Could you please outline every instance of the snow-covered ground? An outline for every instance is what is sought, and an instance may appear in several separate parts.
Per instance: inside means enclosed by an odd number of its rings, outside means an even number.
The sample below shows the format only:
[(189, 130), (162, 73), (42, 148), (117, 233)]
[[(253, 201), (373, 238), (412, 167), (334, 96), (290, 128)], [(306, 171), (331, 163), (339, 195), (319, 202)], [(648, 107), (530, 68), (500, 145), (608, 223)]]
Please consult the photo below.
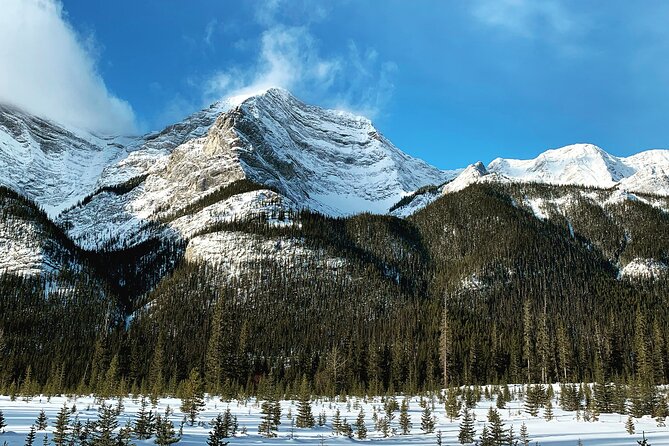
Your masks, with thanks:
[[(383, 403), (380, 397), (367, 399), (349, 398), (345, 401), (316, 400), (312, 402), (312, 412), (317, 420), (320, 413), (325, 413), (327, 420), (325, 425), (307, 429), (291, 428), (291, 419), (297, 416), (297, 401), (282, 400), (282, 416), (277, 437), (270, 439), (259, 436), (257, 429), (261, 416), (259, 403), (255, 399), (224, 401), (213, 397), (207, 399), (206, 408), (201, 412), (197, 423), (193, 426), (185, 425), (180, 443), (184, 445), (205, 445), (209, 431), (211, 419), (228, 408), (237, 417), (240, 431), (245, 428), (246, 434), (238, 433), (229, 444), (297, 445), (329, 445), (368, 442), (388, 444), (437, 444), (437, 431), (441, 432), (443, 445), (458, 445), (459, 420), (448, 421), (444, 406), (434, 399), (435, 433), (425, 434), (421, 429), (421, 416), (420, 397), (410, 397), (409, 413), (413, 427), (409, 435), (399, 435), (399, 410), (391, 424), (396, 433), (387, 438), (375, 430), (373, 418), (375, 410), (381, 418), (384, 414)], [(507, 428), (512, 426), (516, 437), (523, 422), (527, 425), (531, 444), (576, 446), (579, 438), (583, 445), (633, 445), (645, 434), (651, 446), (669, 445), (669, 427), (659, 427), (653, 418), (635, 419), (635, 435), (629, 435), (625, 429), (626, 415), (614, 414), (602, 414), (596, 422), (577, 420), (576, 413), (562, 411), (554, 401), (554, 420), (545, 422), (542, 409), (537, 417), (532, 417), (523, 411), (523, 401), (515, 400), (499, 411)], [(8, 396), (0, 396), (0, 406), (8, 425), (0, 436), (0, 443), (5, 442), (11, 446), (24, 444), (26, 434), (43, 408), (48, 418), (47, 434), (51, 439), (56, 415), (63, 405), (76, 405), (76, 414), (82, 422), (97, 419), (99, 406), (92, 397), (67, 398), (63, 397), (36, 397), (27, 402), (19, 398), (12, 402)], [(365, 441), (332, 435), (331, 422), (336, 409), (340, 410), (342, 419), (353, 425), (362, 407), (365, 413), (368, 437)], [(184, 416), (179, 410), (181, 400), (170, 398), (160, 400), (155, 410), (163, 414), (168, 405), (175, 411), (171, 418), (177, 432)], [(490, 406), (495, 406), (495, 402), (482, 399), (474, 411), (476, 419), (476, 438), (478, 439), (487, 420), (486, 414)], [(133, 420), (139, 408), (139, 402), (125, 397), (123, 414), (118, 418), (120, 427)], [(46, 431), (38, 431), (34, 444), (41, 445)], [(132, 441), (138, 445), (153, 445), (153, 439)], [(402, 395), (396, 398), (401, 403)], [(116, 400), (109, 400), (114, 406)]]

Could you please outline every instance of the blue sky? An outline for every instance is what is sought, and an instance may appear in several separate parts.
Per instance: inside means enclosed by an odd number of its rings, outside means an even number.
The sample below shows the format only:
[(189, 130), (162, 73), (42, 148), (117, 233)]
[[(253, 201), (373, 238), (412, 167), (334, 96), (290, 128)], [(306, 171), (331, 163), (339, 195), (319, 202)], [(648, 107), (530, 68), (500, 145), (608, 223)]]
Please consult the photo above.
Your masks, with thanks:
[[(79, 125), (104, 130), (148, 131), (173, 122), (221, 96), (270, 85), (285, 86), (304, 101), (323, 106), (344, 108), (370, 116), (378, 128), (401, 149), (442, 168), (461, 167), (478, 160), (488, 162), (496, 157), (532, 158), (543, 150), (577, 142), (592, 142), (617, 155), (628, 155), (644, 149), (669, 146), (669, 56), (669, 2), (647, 1), (636, 3), (612, 0), (605, 3), (592, 1), (532, 0), (341, 0), (337, 1), (277, 0), (233, 1), (121, 0), (106, 2), (83, 0), (5, 0), (11, 2), (52, 4), (55, 28), (59, 19), (78, 46), (84, 70), (90, 71), (92, 101), (76, 87), (66, 101), (73, 113), (109, 103), (109, 115)], [(20, 99), (10, 81), (3, 83), (0, 67), (0, 98), (50, 113), (37, 99)], [(64, 91), (70, 75), (66, 72), (52, 91)], [(52, 37), (46, 37), (40, 48), (53, 45), (52, 53), (59, 54)], [(58, 73), (61, 68), (49, 66), (39, 70)], [(51, 106), (54, 120), (62, 107)], [(13, 81), (26, 84), (24, 72)], [(34, 12), (17, 10), (25, 19)], [(0, 58), (13, 56), (1, 49)]]

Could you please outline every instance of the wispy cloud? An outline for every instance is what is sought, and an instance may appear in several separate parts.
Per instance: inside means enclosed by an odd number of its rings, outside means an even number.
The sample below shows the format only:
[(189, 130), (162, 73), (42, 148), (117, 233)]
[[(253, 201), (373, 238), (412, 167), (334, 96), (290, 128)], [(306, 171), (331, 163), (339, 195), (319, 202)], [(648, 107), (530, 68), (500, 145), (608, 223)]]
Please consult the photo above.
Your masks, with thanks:
[[(265, 0), (256, 17), (257, 22), (266, 28), (259, 37), (257, 58), (249, 65), (228, 67), (214, 72), (204, 83), (204, 97), (208, 102), (228, 96), (250, 95), (271, 87), (281, 87), (292, 91), (300, 97), (328, 106), (347, 109), (374, 118), (389, 99), (394, 87), (392, 79), (398, 67), (392, 62), (383, 60), (374, 49), (360, 49), (352, 42), (339, 53), (325, 55), (319, 40), (312, 31), (311, 24), (327, 19), (327, 10), (323, 8), (312, 8), (302, 16), (304, 23), (299, 26), (286, 25), (281, 12), (285, 10), (284, 0)], [(299, 8), (300, 2), (291, 3), (292, 8)], [(304, 8), (309, 7), (305, 1)]]
[(130, 105), (110, 92), (97, 70), (96, 55), (99, 49), (91, 38), (83, 39), (66, 20), (62, 4), (57, 0), (3, 0), (0, 18), (0, 60), (4, 61), (0, 66), (0, 101), (11, 103), (33, 113), (61, 123), (103, 133), (126, 133), (135, 131), (135, 117)]
[(555, 43), (569, 43), (583, 31), (584, 22), (568, 8), (562, 0), (475, 0), (471, 2), (473, 15), (484, 24), (499, 28), (520, 37), (532, 39), (541, 38), (549, 40)]
[(217, 19), (214, 18), (209, 21), (205, 27), (204, 36), (204, 42), (207, 46), (211, 46), (212, 44), (212, 39), (217, 28), (219, 24)]

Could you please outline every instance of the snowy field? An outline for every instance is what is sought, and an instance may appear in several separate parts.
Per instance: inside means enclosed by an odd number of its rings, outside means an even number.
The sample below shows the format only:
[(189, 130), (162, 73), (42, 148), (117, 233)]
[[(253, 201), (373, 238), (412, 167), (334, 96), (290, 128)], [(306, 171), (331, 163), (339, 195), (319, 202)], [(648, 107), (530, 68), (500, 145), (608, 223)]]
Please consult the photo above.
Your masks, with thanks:
[[(238, 421), (240, 431), (230, 440), (230, 444), (303, 445), (330, 445), (366, 442), (389, 444), (437, 445), (437, 432), (441, 431), (442, 445), (457, 445), (460, 420), (448, 421), (444, 406), (435, 399), (433, 415), (436, 421), (435, 433), (425, 434), (421, 429), (422, 410), (419, 397), (410, 398), (409, 413), (413, 426), (409, 435), (400, 435), (399, 411), (395, 411), (395, 417), (391, 424), (394, 434), (386, 438), (375, 429), (374, 412), (381, 418), (384, 414), (384, 404), (379, 397), (367, 400), (351, 397), (344, 402), (319, 399), (312, 401), (312, 412), (317, 421), (322, 412), (326, 417), (326, 425), (307, 429), (298, 429), (290, 426), (297, 415), (297, 401), (282, 400), (281, 424), (276, 438), (264, 438), (257, 433), (261, 417), (260, 404), (255, 400), (224, 402), (217, 398), (207, 398), (205, 407), (194, 426), (184, 425), (180, 445), (206, 445), (212, 418), (229, 408)], [(537, 417), (532, 417), (523, 411), (523, 402), (516, 400), (507, 403), (507, 408), (498, 410), (507, 429), (512, 426), (517, 437), (523, 421), (529, 430), (530, 444), (576, 446), (580, 438), (583, 445), (636, 445), (644, 431), (650, 446), (669, 445), (669, 428), (657, 426), (656, 421), (650, 417), (635, 419), (635, 435), (629, 435), (624, 427), (628, 416), (616, 414), (602, 414), (596, 422), (577, 421), (576, 412), (564, 412), (553, 400), (555, 420), (545, 422), (542, 409)], [(99, 405), (93, 397), (80, 397), (76, 398), (54, 397), (49, 401), (43, 397), (35, 397), (29, 402), (19, 398), (12, 402), (8, 396), (0, 396), (0, 403), (7, 425), (5, 432), (0, 434), (0, 445), (24, 445), (26, 436), (42, 408), (48, 417), (47, 431), (38, 431), (34, 444), (42, 446), (45, 433), (53, 440), (53, 424), (63, 404), (76, 405), (76, 410), (71, 419), (77, 416), (81, 422), (97, 420)], [(368, 435), (366, 441), (332, 435), (331, 422), (335, 411), (339, 409), (343, 418), (353, 426), (361, 408), (364, 410)], [(175, 411), (170, 417), (178, 434), (184, 415), (180, 410), (180, 400), (172, 398), (160, 399), (155, 410), (163, 414), (168, 405)], [(476, 440), (487, 421), (487, 411), (495, 402), (482, 399), (473, 412), (476, 420)], [(119, 417), (119, 427), (133, 421), (139, 408), (139, 402), (130, 398), (123, 399), (124, 411)], [(153, 440), (134, 440), (135, 445), (154, 444)], [(109, 400), (108, 404), (115, 406), (118, 400)], [(400, 403), (404, 397), (398, 396), (396, 400)]]

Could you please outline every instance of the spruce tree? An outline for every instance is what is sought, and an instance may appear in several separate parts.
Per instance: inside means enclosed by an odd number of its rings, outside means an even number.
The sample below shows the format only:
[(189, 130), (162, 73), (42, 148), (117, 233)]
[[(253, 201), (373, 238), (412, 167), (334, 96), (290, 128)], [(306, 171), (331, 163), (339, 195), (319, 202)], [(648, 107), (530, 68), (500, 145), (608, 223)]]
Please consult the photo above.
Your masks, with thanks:
[(367, 430), (365, 422), (365, 414), (363, 409), (361, 408), (356, 420), (356, 435), (359, 440), (367, 439)]
[(65, 403), (58, 414), (54, 423), (53, 441), (56, 446), (64, 446), (68, 443), (69, 439), (69, 433), (70, 411)]
[(224, 421), (223, 415), (219, 413), (212, 423), (212, 430), (210, 431), (207, 443), (208, 446), (225, 446), (229, 444), (229, 442), (225, 440), (228, 436), (228, 433)]
[(408, 435), (412, 427), (412, 426), (408, 412), (408, 407), (407, 400), (405, 397), (402, 401), (400, 409), (399, 424), (403, 435)]
[(275, 412), (274, 402), (270, 400), (267, 400), (262, 403), (261, 408), (261, 415), (262, 413), (261, 421), (258, 426), (258, 433), (267, 438), (272, 438), (277, 436), (276, 432), (277, 426), (275, 423)]
[(30, 426), (30, 428), (29, 432), (26, 437), (26, 439), (24, 445), (27, 446), (33, 446), (36, 435), (36, 431), (34, 426)]
[(188, 378), (184, 384), (181, 411), (188, 416), (191, 427), (193, 425), (200, 411), (205, 407), (203, 386), (198, 369), (192, 369)]
[(136, 438), (140, 440), (144, 440), (150, 438), (153, 432), (153, 415), (152, 411), (148, 410), (148, 402), (146, 397), (142, 397), (141, 399), (139, 411), (137, 412), (134, 424), (134, 431)]
[(0, 433), (4, 433), (7, 426), (6, 420), (5, 419), (4, 414), (2, 410), (0, 410)]
[(339, 408), (337, 408), (334, 415), (332, 419), (332, 431), (333, 435), (337, 436), (341, 434), (342, 430), (342, 423), (341, 416)]
[(461, 404), (458, 398), (457, 391), (455, 388), (450, 388), (447, 392), (446, 400), (445, 405), (446, 414), (450, 421), (451, 422), (458, 417), (460, 412)]
[(103, 404), (100, 409), (100, 416), (96, 424), (96, 430), (93, 439), (93, 446), (115, 446), (117, 443), (117, 439), (114, 434), (115, 429), (118, 427), (118, 423), (116, 413), (113, 407)]
[(311, 428), (315, 426), (315, 420), (312, 412), (311, 403), (311, 397), (308, 388), (308, 383), (305, 376), (302, 381), (298, 403), (296, 423), (296, 428)]
[(534, 417), (538, 416), (540, 407), (543, 399), (543, 389), (541, 385), (534, 386), (528, 384), (526, 393), (525, 398), (524, 410), (532, 416)]
[(432, 413), (428, 404), (426, 404), (421, 417), (421, 428), (424, 433), (428, 434), (434, 432), (435, 422), (434, 417), (433, 419)]
[(47, 423), (48, 419), (43, 409), (42, 409), (39, 414), (35, 424), (38, 431), (42, 431), (47, 429), (48, 425)]
[(527, 425), (523, 422), (520, 429), (519, 434), (520, 444), (523, 446), (529, 446), (530, 442), (530, 440)]
[(462, 444), (466, 444), (473, 443), (475, 434), (474, 419), (472, 414), (467, 407), (463, 407), (462, 420), (459, 427), (458, 441)]
[(508, 444), (508, 432), (505, 428), (498, 411), (490, 406), (488, 413), (488, 419), (490, 427), (489, 430), (490, 438), (494, 446), (502, 446)]
[(633, 435), (635, 432), (635, 427), (634, 420), (632, 416), (633, 415), (629, 415), (626, 421), (625, 428), (626, 426), (626, 431), (627, 431), (629, 435)]
[(553, 420), (554, 416), (552, 402), (549, 400), (545, 406), (544, 417), (546, 421), (550, 421)]
[(223, 377), (222, 356), (223, 334), (224, 298), (220, 295), (216, 302), (211, 323), (211, 332), (207, 349), (205, 361), (205, 379), (208, 390), (210, 394), (219, 395), (221, 388), (221, 381)]
[(168, 446), (175, 443), (179, 442), (180, 438), (176, 435), (172, 421), (168, 419), (167, 415), (164, 417), (159, 416), (156, 417), (156, 437), (154, 443), (160, 446)]

